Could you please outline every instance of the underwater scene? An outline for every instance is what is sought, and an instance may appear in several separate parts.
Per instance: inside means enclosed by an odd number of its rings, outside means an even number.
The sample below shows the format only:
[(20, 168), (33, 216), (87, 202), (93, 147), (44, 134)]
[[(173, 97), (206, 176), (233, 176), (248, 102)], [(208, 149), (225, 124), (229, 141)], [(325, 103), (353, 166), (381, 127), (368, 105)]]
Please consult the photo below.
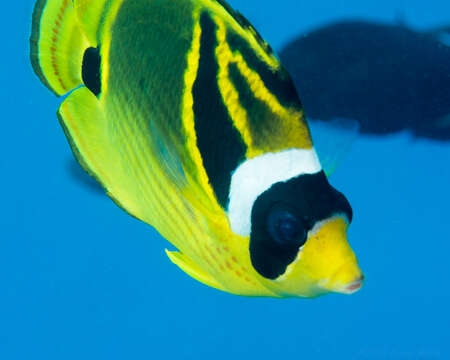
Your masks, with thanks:
[(0, 165), (3, 200), (0, 219), (0, 360), (36, 359), (324, 359), (450, 359), (449, 221), (450, 187), (450, 3), (446, 0), (297, 1), (211, 0), (24, 0), (6, 5), (0, 25), (5, 36), (2, 65), (3, 130)]

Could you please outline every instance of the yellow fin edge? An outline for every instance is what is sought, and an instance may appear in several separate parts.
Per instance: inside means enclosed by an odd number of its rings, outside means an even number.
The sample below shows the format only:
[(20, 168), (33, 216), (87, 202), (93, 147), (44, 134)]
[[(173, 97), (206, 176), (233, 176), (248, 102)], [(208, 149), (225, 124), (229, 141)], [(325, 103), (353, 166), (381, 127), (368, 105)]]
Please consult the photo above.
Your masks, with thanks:
[(183, 254), (178, 251), (170, 251), (166, 249), (165, 251), (170, 260), (182, 270), (190, 276), (200, 282), (204, 284), (219, 290), (226, 291), (218, 282), (205, 272), (197, 265), (193, 261)]
[(81, 31), (71, 0), (38, 0), (34, 8), (32, 24), (32, 33), (30, 39), (30, 56), (32, 65), (35, 72), (46, 86), (58, 96), (65, 94), (82, 84), (82, 62), (85, 49), (90, 46), (88, 41)]

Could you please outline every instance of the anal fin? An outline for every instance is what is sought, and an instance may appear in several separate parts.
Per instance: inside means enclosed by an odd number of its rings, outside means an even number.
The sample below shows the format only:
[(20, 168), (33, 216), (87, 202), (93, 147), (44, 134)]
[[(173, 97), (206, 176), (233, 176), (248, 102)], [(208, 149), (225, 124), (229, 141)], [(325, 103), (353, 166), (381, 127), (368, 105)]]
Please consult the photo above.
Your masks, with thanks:
[(211, 287), (215, 288), (219, 290), (225, 291), (221, 285), (213, 278), (209, 275), (203, 270), (193, 261), (183, 254), (177, 251), (170, 251), (166, 250), (166, 253), (170, 260), (182, 270), (195, 279)]
[(144, 206), (140, 200), (141, 196), (133, 178), (124, 167), (126, 161), (118, 150), (113, 138), (113, 133), (101, 104), (97, 97), (87, 87), (81, 87), (71, 93), (59, 108), (58, 117), (74, 154), (81, 166), (105, 188), (109, 196), (121, 207), (134, 217), (141, 219), (146, 217)]

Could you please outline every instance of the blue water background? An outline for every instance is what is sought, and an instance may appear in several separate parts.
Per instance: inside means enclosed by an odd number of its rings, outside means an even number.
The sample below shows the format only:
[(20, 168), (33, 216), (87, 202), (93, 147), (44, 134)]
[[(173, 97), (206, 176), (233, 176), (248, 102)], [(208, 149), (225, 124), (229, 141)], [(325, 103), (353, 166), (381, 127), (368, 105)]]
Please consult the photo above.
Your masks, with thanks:
[[(33, 0), (4, 2), (0, 27), (3, 35), (1, 69), (3, 83), (0, 92), (2, 104), (0, 155), (1, 208), (0, 213), (0, 360), (137, 359), (342, 359), (450, 359), (449, 264), (450, 144), (414, 139), (407, 133), (380, 138), (366, 137), (358, 139), (349, 155), (330, 180), (346, 194), (352, 204), (355, 215), (349, 238), (367, 278), (364, 288), (353, 296), (331, 295), (312, 300), (298, 299), (283, 300), (239, 297), (217, 291), (194, 281), (169, 262), (163, 250), (170, 245), (150, 227), (130, 217), (105, 197), (73, 180), (70, 170), (71, 153), (55, 115), (59, 102), (33, 75), (28, 56), (28, 41)], [(245, 14), (276, 49), (301, 32), (337, 19), (354, 17), (389, 21), (400, 20), (417, 29), (425, 29), (450, 23), (450, 2), (446, 0), (421, 1), (405, 0), (318, 0), (240, 1), (230, 2)]]

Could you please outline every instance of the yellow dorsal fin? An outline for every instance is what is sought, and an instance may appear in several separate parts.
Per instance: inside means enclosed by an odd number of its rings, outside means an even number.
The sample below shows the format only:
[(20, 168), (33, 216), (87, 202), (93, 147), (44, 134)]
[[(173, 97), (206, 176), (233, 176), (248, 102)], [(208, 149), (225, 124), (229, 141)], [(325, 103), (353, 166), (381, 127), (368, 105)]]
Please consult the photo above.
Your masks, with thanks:
[(98, 31), (102, 17), (105, 5), (108, 0), (73, 0), (73, 6), (76, 12), (78, 20), (82, 26), (85, 35), (93, 47), (97, 47), (98, 43)]
[(41, 79), (45, 85), (57, 95), (62, 95), (72, 90), (82, 84), (82, 64), (84, 52), (90, 45), (88, 39), (83, 35), (73, 7), (72, 0), (38, 0), (35, 6), (33, 15), (32, 34), (30, 40), (30, 54), (33, 67), (36, 73)]
[(213, 278), (204, 271), (194, 262), (189, 258), (183, 254), (177, 251), (170, 251), (166, 250), (166, 253), (170, 260), (175, 264), (182, 270), (195, 279), (211, 287), (215, 288), (219, 290), (225, 291), (225, 289)]

